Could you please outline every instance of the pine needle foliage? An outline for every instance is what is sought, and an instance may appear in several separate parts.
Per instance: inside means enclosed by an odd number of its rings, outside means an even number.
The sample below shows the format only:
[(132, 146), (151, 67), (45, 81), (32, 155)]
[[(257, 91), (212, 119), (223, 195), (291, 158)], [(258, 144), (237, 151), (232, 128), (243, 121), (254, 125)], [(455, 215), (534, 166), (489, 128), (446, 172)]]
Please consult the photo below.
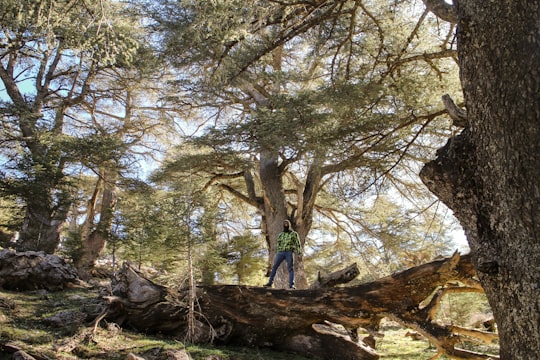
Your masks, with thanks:
[[(283, 2), (256, 2), (239, 0), (203, 2), (181, 1), (144, 3), (152, 20), (152, 27), (160, 37), (163, 53), (182, 73), (174, 83), (179, 92), (190, 94), (190, 117), (206, 123), (205, 130), (185, 138), (183, 148), (198, 148), (198, 153), (178, 151), (155, 176), (172, 177), (189, 169), (207, 180), (207, 186), (230, 192), (254, 205), (266, 193), (258, 169), (268, 153), (275, 154), (278, 166), (284, 167), (281, 175), (289, 216), (303, 216), (302, 223), (310, 224), (317, 215), (347, 231), (352, 243), (381, 243), (393, 241), (407, 247), (414, 232), (419, 243), (428, 236), (429, 229), (414, 225), (412, 220), (430, 206), (435, 200), (419, 183), (416, 173), (421, 165), (454, 129), (445, 114), (439, 97), (446, 92), (459, 93), (452, 26), (440, 24), (422, 8), (408, 2), (393, 3), (344, 1), (307, 3)], [(355, 206), (357, 213), (366, 212), (373, 197), (380, 193), (401, 196), (410, 202), (411, 215), (396, 217), (400, 228), (410, 226), (408, 231), (392, 231), (391, 238), (383, 231), (374, 231), (366, 216), (352, 215), (345, 210)], [(442, 227), (439, 238), (442, 242), (428, 252), (444, 251), (449, 227)], [(308, 195), (311, 190), (317, 193), (315, 202), (303, 205), (298, 194)], [(256, 183), (252, 187), (242, 180), (248, 171)], [(378, 218), (391, 228), (393, 219)], [(434, 221), (444, 222), (444, 210)], [(248, 193), (255, 190), (256, 198)], [(380, 256), (381, 244), (376, 251)]]

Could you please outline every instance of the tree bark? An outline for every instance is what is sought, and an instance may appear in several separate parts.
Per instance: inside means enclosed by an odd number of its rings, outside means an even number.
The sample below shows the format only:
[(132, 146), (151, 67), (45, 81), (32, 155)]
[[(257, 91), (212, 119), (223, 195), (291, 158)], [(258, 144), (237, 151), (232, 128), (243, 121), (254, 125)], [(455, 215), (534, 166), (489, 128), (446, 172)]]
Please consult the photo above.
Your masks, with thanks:
[(540, 12), (540, 2), (523, 0), (489, 2), (474, 0), (470, 1), (455, 1), (458, 18), (458, 50), (461, 79), (467, 111), (468, 128), (439, 151), (437, 159), (426, 165), (420, 175), (429, 188), (452, 209), (464, 228), (471, 250), (472, 258), (500, 329), (501, 359), (535, 359), (540, 352), (540, 247), (540, 109)]
[(87, 213), (92, 216), (88, 216), (83, 227), (87, 231), (83, 231), (82, 242), (82, 253), (80, 258), (75, 262), (80, 275), (84, 279), (89, 278), (89, 272), (94, 266), (96, 261), (101, 254), (106, 245), (113, 222), (113, 216), (117, 200), (117, 186), (118, 172), (113, 165), (109, 164), (100, 171), (100, 179), (96, 185), (95, 195), (99, 192), (98, 186), (101, 188), (100, 216), (99, 221), (94, 230), (89, 233), (90, 229), (94, 227), (95, 209), (95, 197), (94, 195), (88, 205), (93, 205)]
[[(68, 191), (64, 187), (64, 179), (63, 168), (64, 161), (58, 144), (47, 145), (42, 143), (34, 120), (41, 116), (42, 108), (35, 105), (30, 115), (20, 115), (20, 129), (25, 139), (23, 143), (31, 157), (27, 164), (29, 181), (19, 190), (19, 196), (24, 200), (26, 205), (24, 218), (20, 233), (20, 238), (17, 244), (18, 249), (24, 251), (44, 251), (51, 254), (55, 252), (59, 244), (62, 227), (67, 217), (71, 201)], [(61, 129), (65, 109), (61, 106), (56, 112), (55, 121)], [(53, 131), (53, 135), (59, 135)]]
[[(467, 285), (475, 292), (480, 288), (474, 279), (475, 272), (468, 256), (460, 256), (456, 253), (452, 258), (431, 262), (373, 282), (352, 287), (300, 290), (269, 289), (256, 287), (224, 285), (214, 286), (200, 286), (197, 290), (197, 316), (195, 333), (197, 342), (214, 342), (220, 344), (267, 347), (330, 359), (378, 359), (375, 351), (349, 334), (358, 327), (373, 328), (383, 317), (387, 317), (415, 330), (430, 340), (440, 352), (452, 358), (487, 359), (488, 355), (478, 354), (459, 349), (456, 345), (460, 339), (449, 325), (441, 325), (432, 320), (444, 292), (434, 290), (456, 286), (456, 282)], [(187, 332), (187, 290), (176, 292), (156, 284), (144, 278), (128, 265), (124, 264), (114, 288), (112, 296), (106, 298), (110, 305), (106, 318), (141, 331), (167, 333), (176, 338), (183, 338)], [(336, 323), (345, 329), (340, 333), (335, 332)], [(420, 305), (435, 294), (427, 306)], [(473, 330), (467, 336), (475, 336)], [(480, 333), (478, 339), (486, 336)]]
[[(269, 254), (267, 268), (268, 276), (277, 252), (277, 238), (279, 234), (283, 229), (283, 220), (290, 220), (294, 228), (296, 228), (297, 220), (292, 212), (288, 213), (288, 205), (286, 200), (283, 179), (285, 167), (283, 163), (280, 163), (279, 150), (272, 148), (274, 144), (261, 145), (259, 164), (259, 177), (263, 194), (262, 199), (262, 203), (259, 208), (262, 215), (263, 232), (265, 237)], [(239, 79), (240, 87), (248, 94), (252, 97), (258, 106), (267, 108), (272, 106), (266, 95), (262, 93), (250, 82)], [(295, 282), (298, 288), (307, 288), (307, 281), (301, 256), (295, 258), (294, 268), (295, 272)], [(279, 288), (288, 288), (288, 274), (285, 266), (280, 266), (276, 275), (274, 285)], [(309, 228), (303, 227), (300, 231), (300, 240), (303, 246), (305, 239), (304, 233), (309, 232)], [(253, 188), (251, 185), (251, 179), (246, 179), (246, 185), (249, 193), (252, 188), (250, 198), (254, 200)], [(282, 60), (277, 55), (274, 65), (276, 66), (277, 59)]]
[(315, 282), (311, 284), (310, 289), (324, 288), (333, 287), (339, 284), (344, 284), (349, 282), (355, 278), (359, 275), (359, 270), (356, 263), (354, 263), (346, 268), (327, 275), (321, 275), (320, 271)]
[[(261, 151), (260, 172), (260, 176), (264, 194), (263, 193), (264, 209), (265, 235), (269, 251), (268, 264), (268, 272), (270, 271), (277, 251), (277, 238), (279, 234), (283, 229), (283, 224), (284, 220), (289, 219), (287, 212), (287, 206), (283, 187), (282, 172), (278, 162), (277, 155), (273, 155), (272, 151)], [(276, 288), (288, 288), (288, 273), (284, 262), (278, 270), (274, 283)], [(307, 284), (300, 259), (296, 257), (294, 266), (295, 272), (295, 280), (298, 287), (304, 288)]]
[[(55, 209), (55, 205), (50, 205), (52, 201), (45, 203), (37, 201), (38, 199), (31, 200), (27, 198), (26, 207), (26, 211), (21, 230), (19, 239), (15, 245), (19, 251), (43, 251), (47, 253), (52, 254), (56, 252), (60, 239), (61, 230), (67, 216), (67, 209), (70, 204), (61, 204), (62, 209)], [(60, 210), (58, 213), (56, 210)]]

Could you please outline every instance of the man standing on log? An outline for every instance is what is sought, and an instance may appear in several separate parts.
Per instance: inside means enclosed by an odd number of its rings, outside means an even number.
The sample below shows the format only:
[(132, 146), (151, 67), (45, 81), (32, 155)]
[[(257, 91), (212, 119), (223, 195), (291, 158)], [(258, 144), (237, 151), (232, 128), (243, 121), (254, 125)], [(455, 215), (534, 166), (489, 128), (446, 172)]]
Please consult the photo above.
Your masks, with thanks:
[(282, 262), (286, 260), (289, 276), (289, 289), (295, 289), (294, 282), (294, 252), (299, 256), (301, 255), (301, 248), (299, 236), (292, 228), (289, 220), (284, 220), (284, 230), (278, 235), (277, 244), (277, 251), (271, 273), (268, 283), (263, 286), (267, 287), (271, 287), (273, 283), (277, 270)]

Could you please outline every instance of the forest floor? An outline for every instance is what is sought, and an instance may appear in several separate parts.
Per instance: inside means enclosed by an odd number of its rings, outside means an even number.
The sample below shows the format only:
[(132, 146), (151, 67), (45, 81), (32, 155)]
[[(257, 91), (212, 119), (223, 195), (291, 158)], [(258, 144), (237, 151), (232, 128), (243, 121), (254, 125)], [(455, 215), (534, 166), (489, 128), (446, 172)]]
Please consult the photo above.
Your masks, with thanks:
[[(169, 338), (133, 332), (110, 324), (105, 329), (103, 322), (100, 327), (66, 325), (62, 327), (50, 321), (51, 317), (61, 313), (92, 312), (92, 307), (98, 307), (98, 288), (78, 288), (57, 292), (49, 292), (42, 290), (26, 292), (0, 291), (0, 360), (11, 360), (13, 348), (18, 348), (38, 359), (56, 359), (63, 360), (86, 359), (126, 359), (131, 352), (147, 360), (168, 359), (162, 355), (165, 350), (181, 350), (189, 355), (186, 357), (194, 360), (282, 360), (301, 360), (306, 358), (264, 349), (222, 347), (190, 345)], [(381, 330), (385, 336), (377, 342), (377, 351), (383, 360), (422, 360), (431, 358), (437, 352), (424, 340), (414, 340), (406, 335), (407, 329), (389, 325)]]

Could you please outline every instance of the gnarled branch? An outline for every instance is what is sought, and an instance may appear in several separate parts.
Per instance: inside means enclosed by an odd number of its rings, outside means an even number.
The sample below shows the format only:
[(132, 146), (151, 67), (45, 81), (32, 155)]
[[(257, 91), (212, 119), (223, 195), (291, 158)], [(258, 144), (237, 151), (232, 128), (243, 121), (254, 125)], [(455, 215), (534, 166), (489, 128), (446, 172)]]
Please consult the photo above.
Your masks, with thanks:
[(442, 100), (449, 115), (453, 121), (453, 125), (461, 127), (466, 127), (468, 123), (467, 115), (467, 111), (457, 106), (449, 95), (446, 94), (442, 96)]
[(331, 273), (332, 274), (323, 275), (319, 272), (316, 280), (310, 287), (310, 289), (328, 288), (340, 284), (347, 283), (358, 276), (359, 270), (357, 264), (353, 262), (353, 264), (344, 269)]
[(423, 0), (424, 3), (427, 9), (437, 16), (443, 20), (453, 23), (457, 23), (457, 13), (454, 5), (448, 3), (443, 0)]

